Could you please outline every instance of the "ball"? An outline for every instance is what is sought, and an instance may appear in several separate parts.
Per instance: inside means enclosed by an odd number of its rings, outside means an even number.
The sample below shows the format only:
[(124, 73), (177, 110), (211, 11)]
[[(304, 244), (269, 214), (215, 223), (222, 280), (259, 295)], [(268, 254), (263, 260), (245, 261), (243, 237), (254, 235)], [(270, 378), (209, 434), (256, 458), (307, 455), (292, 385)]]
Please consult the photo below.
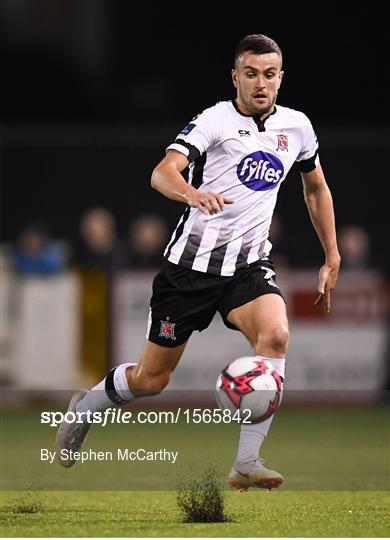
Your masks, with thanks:
[(233, 361), (223, 369), (217, 380), (216, 387), (216, 401), (222, 410), (230, 410), (233, 416), (238, 410), (238, 420), (247, 423), (259, 423), (270, 417), (277, 409), (281, 402), (283, 391), (282, 380), (270, 362), (262, 360), (257, 357), (243, 357)]

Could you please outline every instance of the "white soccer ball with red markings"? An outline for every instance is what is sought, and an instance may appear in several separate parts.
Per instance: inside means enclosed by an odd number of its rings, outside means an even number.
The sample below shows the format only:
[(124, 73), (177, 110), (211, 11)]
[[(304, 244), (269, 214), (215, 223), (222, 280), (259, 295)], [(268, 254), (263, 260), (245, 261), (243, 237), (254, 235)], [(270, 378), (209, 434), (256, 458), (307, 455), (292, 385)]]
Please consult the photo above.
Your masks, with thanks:
[(256, 357), (242, 357), (227, 365), (222, 371), (218, 378), (216, 385), (216, 399), (219, 407), (223, 410), (230, 410), (233, 416), (237, 412), (236, 418), (241, 422), (259, 423), (270, 417), (277, 409), (281, 402), (283, 391), (282, 380), (270, 362), (264, 361)]

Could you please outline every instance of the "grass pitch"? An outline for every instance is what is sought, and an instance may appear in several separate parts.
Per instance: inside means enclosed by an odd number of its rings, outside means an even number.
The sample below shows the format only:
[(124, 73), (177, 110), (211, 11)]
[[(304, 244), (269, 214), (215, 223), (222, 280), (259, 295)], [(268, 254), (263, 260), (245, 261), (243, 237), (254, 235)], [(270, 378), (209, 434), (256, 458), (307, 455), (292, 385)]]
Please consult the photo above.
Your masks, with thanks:
[[(388, 492), (254, 492), (245, 493), (226, 492), (226, 509), (232, 520), (226, 523), (183, 523), (181, 514), (177, 508), (175, 492), (69, 492), (19, 493), (9, 492), (3, 494), (1, 533), (2, 537), (86, 537), (274, 537), (387, 537), (390, 529), (389, 509), (390, 503)], [(29, 506), (37, 510), (31, 513), (20, 510)]]
[(100, 463), (76, 464), (72, 469), (63, 469), (56, 464), (40, 463), (39, 448), (52, 445), (55, 433), (53, 429), (40, 425), (36, 411), (4, 413), (2, 423), (2, 449), (1, 536), (6, 537), (122, 537), (375, 537), (388, 537), (390, 532), (390, 476), (390, 449), (389, 410), (373, 408), (369, 409), (284, 409), (278, 414), (262, 452), (269, 466), (281, 471), (286, 480), (281, 489), (270, 492), (252, 490), (248, 493), (224, 492), (224, 508), (231, 521), (219, 523), (185, 523), (177, 502), (176, 491), (181, 475), (200, 472), (209, 461), (214, 466), (223, 486), (234, 458), (239, 426), (220, 426), (199, 424), (195, 426), (112, 426), (91, 432), (85, 447), (104, 449), (119, 447), (171, 448), (181, 450), (177, 465), (168, 464)]

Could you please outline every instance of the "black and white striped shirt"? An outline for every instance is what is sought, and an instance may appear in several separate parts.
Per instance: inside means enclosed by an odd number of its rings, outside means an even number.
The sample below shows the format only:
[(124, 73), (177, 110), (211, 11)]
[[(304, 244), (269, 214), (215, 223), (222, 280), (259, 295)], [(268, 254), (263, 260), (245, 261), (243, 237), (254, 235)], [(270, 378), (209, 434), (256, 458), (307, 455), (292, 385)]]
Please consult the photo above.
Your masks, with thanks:
[(277, 105), (273, 113), (262, 122), (257, 115), (243, 115), (232, 101), (223, 101), (204, 111), (187, 125), (167, 150), (177, 150), (186, 156), (190, 162), (189, 171), (189, 182), (201, 191), (213, 191), (231, 199), (235, 202), (225, 206), (223, 211), (214, 215), (207, 215), (195, 208), (187, 207), (178, 224), (164, 253), (165, 257), (171, 262), (203, 272), (232, 277), (237, 269), (269, 255), (272, 246), (268, 239), (269, 228), (279, 189), (294, 162), (298, 161), (302, 171), (308, 172), (314, 169), (318, 162), (318, 143), (310, 121), (302, 112)]

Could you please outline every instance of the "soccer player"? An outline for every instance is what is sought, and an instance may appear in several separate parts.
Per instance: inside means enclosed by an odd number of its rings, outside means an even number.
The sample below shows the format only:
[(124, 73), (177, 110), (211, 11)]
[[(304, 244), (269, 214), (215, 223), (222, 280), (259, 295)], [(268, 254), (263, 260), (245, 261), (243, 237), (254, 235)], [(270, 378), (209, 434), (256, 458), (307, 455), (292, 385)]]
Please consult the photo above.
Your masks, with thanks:
[[(276, 281), (274, 267), (270, 258), (271, 244), (267, 238), (278, 191), (292, 165), (297, 162), (302, 176), (304, 196), (312, 221), (324, 251), (325, 261), (319, 272), (318, 303), (322, 303), (326, 312), (330, 311), (330, 294), (336, 283), (340, 261), (336, 239), (332, 198), (319, 161), (317, 138), (307, 117), (301, 112), (276, 104), (277, 95), (283, 78), (281, 50), (275, 41), (260, 34), (245, 36), (237, 46), (231, 78), (238, 93), (235, 100), (220, 102), (204, 111), (190, 122), (167, 149), (166, 155), (153, 171), (151, 186), (168, 198), (185, 204), (186, 208), (166, 248), (164, 266), (154, 279), (145, 346), (138, 363), (122, 364), (110, 372), (106, 378), (89, 391), (82, 391), (74, 395), (68, 409), (72, 411), (100, 411), (114, 405), (121, 406), (138, 397), (160, 393), (168, 383), (193, 331), (207, 328), (218, 310), (227, 327), (241, 331), (249, 340), (257, 357), (269, 361), (283, 380), (285, 373), (285, 360), (289, 334), (285, 304)], [(236, 461), (229, 475), (229, 486), (246, 490), (250, 486), (264, 488), (278, 487), (283, 481), (282, 475), (265, 467), (258, 454), (272, 422), (271, 418), (257, 425), (242, 425)], [(91, 424), (64, 424), (60, 427), (57, 437), (58, 447), (79, 450), (86, 436)], [(185, 181), (181, 172), (189, 166), (189, 181)], [(64, 467), (73, 465), (72, 460), (62, 460)]]

